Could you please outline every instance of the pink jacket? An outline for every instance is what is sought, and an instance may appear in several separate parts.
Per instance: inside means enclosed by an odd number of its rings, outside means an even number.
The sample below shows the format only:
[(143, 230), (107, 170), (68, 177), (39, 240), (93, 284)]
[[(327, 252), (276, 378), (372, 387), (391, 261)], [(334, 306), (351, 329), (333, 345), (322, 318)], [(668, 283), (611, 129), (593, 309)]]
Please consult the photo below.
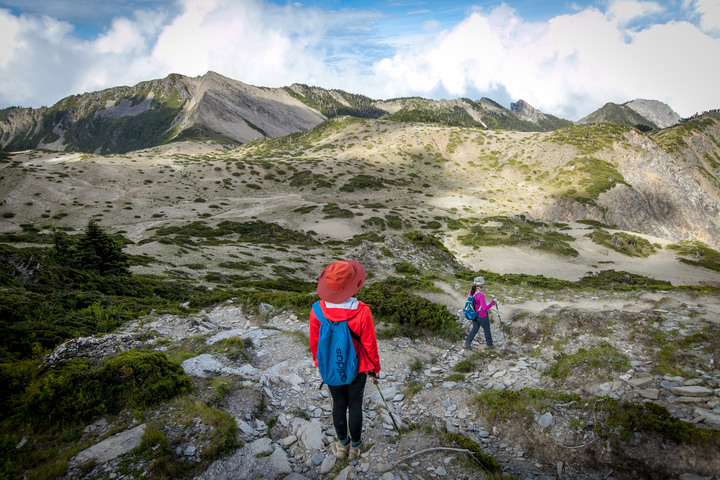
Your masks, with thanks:
[(487, 311), (491, 309), (495, 304), (494, 300), (489, 303), (491, 304), (486, 304), (485, 295), (481, 290), (477, 290), (474, 296), (474, 308), (478, 313), (478, 318), (484, 318), (488, 316)]

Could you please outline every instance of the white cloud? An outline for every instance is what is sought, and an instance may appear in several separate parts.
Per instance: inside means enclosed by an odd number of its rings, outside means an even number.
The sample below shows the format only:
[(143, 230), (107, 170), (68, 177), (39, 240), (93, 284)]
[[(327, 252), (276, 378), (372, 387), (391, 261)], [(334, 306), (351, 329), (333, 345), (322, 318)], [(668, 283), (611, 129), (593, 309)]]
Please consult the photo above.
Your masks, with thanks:
[(705, 31), (713, 33), (716, 38), (720, 37), (720, 0), (697, 0), (695, 5), (700, 16), (700, 25)]
[(452, 28), (438, 32), (439, 23), (429, 18), (423, 25), (427, 28), (399, 29), (380, 38), (375, 25), (379, 13), (348, 10), (327, 11), (290, 3), (280, 6), (260, 0), (178, 0), (173, 17), (166, 11), (139, 11), (130, 17), (116, 17), (102, 34), (90, 40), (78, 38), (70, 24), (45, 17), (17, 16), (0, 8), (0, 106), (52, 104), (64, 96), (163, 77), (170, 73), (198, 76), (210, 70), (253, 85), (277, 87), (299, 82), (363, 94), (379, 99), (413, 95), (453, 97), (504, 94), (514, 101), (523, 99), (545, 112), (576, 120), (610, 101), (619, 103), (638, 98), (661, 99), (684, 116), (720, 106), (716, 67), (720, 62), (720, 42), (710, 34), (720, 32), (719, 0), (687, 0), (697, 25), (682, 21), (645, 25), (639, 21), (667, 16), (667, 8), (656, 2), (619, 0), (608, 4), (607, 9), (574, 7), (572, 12), (541, 23), (526, 22), (514, 9), (504, 4), (488, 12), (475, 10)]
[(475, 12), (463, 22), (424, 45), (377, 62), (375, 69), (386, 94), (396, 96), (411, 91), (415, 94), (432, 91), (440, 87), (453, 96), (461, 96), (470, 89), (482, 92), (504, 88), (513, 100), (523, 99), (545, 112), (576, 120), (610, 101), (620, 103), (638, 98), (649, 98), (664, 101), (684, 116), (720, 106), (720, 91), (712, 85), (717, 83), (717, 66), (720, 62), (720, 44), (688, 22), (673, 22), (644, 29), (626, 30), (622, 25), (641, 16), (659, 12), (659, 8), (648, 2), (616, 2), (606, 14), (592, 7), (573, 14), (558, 16), (543, 24), (525, 23), (512, 9), (502, 8), (486, 14)]
[(19, 23), (17, 20), (8, 10), (0, 9), (0, 66), (4, 66), (14, 55), (15, 49), (22, 46), (16, 41), (16, 37), (20, 28)]
[(660, 5), (655, 2), (628, 0), (618, 0), (611, 3), (607, 11), (607, 17), (621, 25), (624, 25), (632, 21), (646, 16), (663, 12), (665, 9)]

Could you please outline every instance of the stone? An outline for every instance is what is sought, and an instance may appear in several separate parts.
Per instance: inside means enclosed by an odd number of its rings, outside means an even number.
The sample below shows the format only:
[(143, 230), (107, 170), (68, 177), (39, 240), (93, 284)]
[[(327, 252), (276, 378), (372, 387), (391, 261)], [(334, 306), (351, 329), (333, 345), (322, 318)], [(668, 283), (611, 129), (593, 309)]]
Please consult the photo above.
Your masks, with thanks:
[(320, 466), (320, 473), (324, 475), (330, 472), (334, 467), (336, 463), (337, 458), (333, 455), (326, 455)]
[(334, 480), (350, 480), (356, 477), (357, 471), (353, 465), (349, 465), (349, 466), (345, 468), (336, 476)]
[(392, 469), (392, 465), (388, 463), (380, 462), (377, 465), (376, 470), (377, 468), (378, 473), (384, 473), (388, 472)]
[(91, 460), (95, 461), (99, 465), (110, 461), (137, 448), (140, 444), (146, 428), (146, 423), (141, 425), (114, 435), (78, 453), (70, 462), (74, 464), (81, 464)]
[(679, 396), (698, 397), (702, 397), (712, 395), (713, 390), (705, 387), (699, 386), (678, 386), (670, 389), (672, 393)]
[(243, 420), (239, 418), (236, 417), (235, 419), (239, 430), (245, 435), (253, 435), (254, 431), (253, 427)]
[(290, 435), (280, 440), (280, 444), (284, 446), (284, 447), (288, 447), (297, 441), (299, 439), (294, 435)]
[(644, 398), (646, 398), (652, 400), (657, 400), (659, 397), (659, 390), (657, 389), (651, 388), (649, 389), (637, 389), (636, 392), (637, 393)]
[(701, 397), (681, 396), (669, 401), (671, 402), (669, 403), (701, 403), (705, 402), (705, 398)]
[(63, 343), (56, 348), (53, 352), (45, 356), (42, 361), (42, 369), (46, 369), (51, 367), (61, 361), (79, 357), (99, 359), (116, 355), (121, 352), (132, 349), (140, 348), (143, 344), (135, 339), (133, 335), (126, 333), (114, 333), (96, 337), (82, 337), (73, 339)]
[(322, 427), (318, 420), (314, 419), (309, 422), (300, 418), (295, 418), (292, 423), (295, 433), (295, 434), (307, 450), (321, 450), (325, 447), (323, 440), (324, 435), (322, 431)]
[(705, 422), (711, 424), (716, 425), (720, 425), (720, 415), (701, 408), (695, 408), (694, 413), (698, 416), (702, 417)]
[(555, 424), (555, 420), (554, 416), (550, 413), (546, 413), (541, 416), (538, 420), (539, 425), (544, 428), (549, 428)]
[(242, 472), (245, 478), (284, 478), (292, 471), (286, 452), (278, 446), (273, 446), (272, 441), (267, 437), (263, 437), (245, 446), (234, 453), (231, 457), (215, 461), (199, 476), (194, 480), (233, 480), (238, 478), (238, 472)]
[(627, 382), (631, 387), (636, 388), (641, 388), (646, 386), (652, 383), (653, 379), (649, 377), (645, 377), (647, 378), (637, 378), (631, 379)]

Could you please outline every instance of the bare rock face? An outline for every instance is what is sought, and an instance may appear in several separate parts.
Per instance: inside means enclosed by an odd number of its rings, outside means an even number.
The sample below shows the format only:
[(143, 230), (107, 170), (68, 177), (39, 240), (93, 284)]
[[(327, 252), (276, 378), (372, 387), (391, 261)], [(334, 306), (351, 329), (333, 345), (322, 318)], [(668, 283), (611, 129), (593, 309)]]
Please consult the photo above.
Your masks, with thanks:
[(43, 358), (42, 367), (44, 369), (51, 368), (59, 362), (78, 357), (99, 359), (115, 355), (124, 351), (138, 348), (143, 344), (135, 339), (133, 335), (125, 333), (117, 333), (115, 334), (110, 334), (99, 337), (85, 337), (72, 339), (58, 346), (54, 351)]
[(664, 128), (680, 123), (681, 117), (666, 104), (656, 100), (637, 99), (624, 104), (641, 115), (654, 123), (660, 128)]
[(529, 104), (523, 100), (519, 100), (519, 101), (515, 103), (511, 103), (510, 110), (523, 120), (529, 121), (534, 123), (538, 123), (540, 121), (548, 118), (540, 111), (536, 109)]

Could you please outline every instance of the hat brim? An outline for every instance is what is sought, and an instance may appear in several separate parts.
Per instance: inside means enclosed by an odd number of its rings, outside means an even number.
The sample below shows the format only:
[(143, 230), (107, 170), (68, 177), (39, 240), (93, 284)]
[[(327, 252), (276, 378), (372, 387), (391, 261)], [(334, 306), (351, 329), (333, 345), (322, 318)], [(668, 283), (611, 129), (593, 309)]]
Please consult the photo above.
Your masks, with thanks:
[(364, 283), (365, 279), (365, 269), (357, 262), (349, 260), (341, 260), (347, 263), (353, 268), (354, 274), (353, 279), (346, 287), (341, 290), (336, 290), (329, 287), (325, 280), (326, 273), (331, 264), (325, 267), (319, 277), (317, 288), (317, 295), (324, 301), (332, 303), (341, 303), (353, 296), (358, 292)]

